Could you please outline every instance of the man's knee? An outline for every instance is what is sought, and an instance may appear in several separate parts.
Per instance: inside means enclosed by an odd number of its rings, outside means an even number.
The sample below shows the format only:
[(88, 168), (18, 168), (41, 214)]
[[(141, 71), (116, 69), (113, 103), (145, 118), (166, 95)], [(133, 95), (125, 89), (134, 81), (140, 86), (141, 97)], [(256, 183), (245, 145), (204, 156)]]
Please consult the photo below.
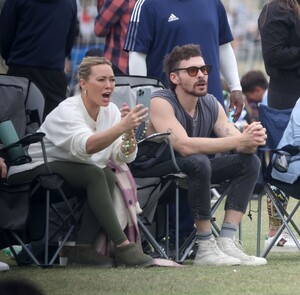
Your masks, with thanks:
[(207, 155), (197, 154), (198, 155), (193, 155), (185, 157), (184, 164), (184, 172), (188, 174), (189, 176), (198, 175), (196, 176), (203, 175), (209, 175), (210, 177), (212, 170), (211, 163)]
[(246, 169), (250, 172), (258, 174), (260, 170), (261, 166), (261, 164), (260, 159), (256, 156), (258, 155), (253, 154), (251, 155), (247, 155), (244, 157), (245, 165)]

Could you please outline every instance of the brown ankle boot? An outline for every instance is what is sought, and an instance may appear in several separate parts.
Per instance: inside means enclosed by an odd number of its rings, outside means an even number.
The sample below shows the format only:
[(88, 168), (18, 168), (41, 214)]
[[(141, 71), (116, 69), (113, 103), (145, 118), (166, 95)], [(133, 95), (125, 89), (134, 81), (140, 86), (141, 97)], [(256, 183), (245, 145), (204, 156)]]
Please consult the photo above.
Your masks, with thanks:
[(153, 265), (153, 258), (148, 255), (144, 254), (142, 251), (137, 248), (136, 244), (132, 243), (129, 244), (124, 246), (116, 247), (115, 245), (114, 248), (115, 259), (118, 266), (122, 266), (121, 265), (129, 267), (144, 267)]

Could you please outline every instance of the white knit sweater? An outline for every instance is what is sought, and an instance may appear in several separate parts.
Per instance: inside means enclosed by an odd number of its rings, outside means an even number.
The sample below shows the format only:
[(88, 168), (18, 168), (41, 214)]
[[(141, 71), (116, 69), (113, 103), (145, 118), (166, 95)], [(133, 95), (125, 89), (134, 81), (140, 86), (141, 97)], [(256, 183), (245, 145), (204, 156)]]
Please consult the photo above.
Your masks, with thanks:
[[(102, 168), (106, 167), (106, 163), (110, 160), (116, 163), (126, 162), (127, 163), (133, 161), (136, 155), (136, 151), (127, 157), (122, 153), (120, 148), (122, 140), (120, 137), (108, 147), (101, 151), (92, 155), (86, 153), (86, 143), (88, 138), (96, 132), (104, 131), (117, 124), (121, 120), (120, 112), (116, 105), (111, 102), (108, 107), (101, 107), (96, 122), (90, 117), (82, 101), (80, 95), (76, 95), (65, 100), (48, 115), (38, 131), (46, 134), (44, 140), (47, 152), (48, 162), (55, 161), (64, 161), (79, 162), (87, 164), (93, 164)], [(10, 167), (9, 175), (23, 171), (32, 169), (44, 163), (43, 158), (42, 151), (40, 143), (30, 145), (29, 154), (32, 158), (32, 162), (25, 165)]]

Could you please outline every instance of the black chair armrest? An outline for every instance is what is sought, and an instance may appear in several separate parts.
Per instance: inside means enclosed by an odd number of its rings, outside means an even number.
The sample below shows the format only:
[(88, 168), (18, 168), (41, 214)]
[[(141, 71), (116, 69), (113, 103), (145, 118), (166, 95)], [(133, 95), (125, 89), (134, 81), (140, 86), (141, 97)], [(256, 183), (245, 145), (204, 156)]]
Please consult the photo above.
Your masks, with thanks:
[(162, 133), (155, 133), (148, 136), (138, 141), (138, 145), (139, 144), (145, 141), (150, 141), (160, 143), (164, 141), (168, 143), (171, 158), (175, 169), (174, 173), (179, 173), (181, 172), (179, 167), (176, 161), (175, 153), (169, 137), (171, 133), (169, 132), (166, 132)]
[(21, 145), (24, 147), (29, 145), (33, 143), (40, 142), (42, 142), (41, 141), (45, 135), (45, 133), (39, 132), (36, 133), (27, 135), (22, 138), (18, 141), (16, 142), (0, 148), (1, 151), (5, 151), (17, 146)]
[(163, 141), (167, 141), (168, 138), (171, 133), (170, 132), (167, 132), (163, 133), (155, 133), (148, 136), (142, 139), (137, 142), (139, 144), (145, 141), (153, 141), (159, 143)]
[[(20, 165), (31, 162), (31, 158), (23, 148), (33, 143), (40, 142), (42, 146), (42, 149), (44, 149), (43, 139), (45, 135), (45, 134), (41, 132), (37, 132), (37, 133), (27, 135), (22, 138), (16, 142), (13, 143), (6, 146), (2, 146), (0, 147), (0, 151), (3, 155), (6, 160), (8, 165), (11, 166), (15, 166)], [(18, 154), (13, 156), (9, 155), (15, 149), (17, 149), (17, 153)], [(19, 148), (21, 149), (19, 151), (18, 148)]]

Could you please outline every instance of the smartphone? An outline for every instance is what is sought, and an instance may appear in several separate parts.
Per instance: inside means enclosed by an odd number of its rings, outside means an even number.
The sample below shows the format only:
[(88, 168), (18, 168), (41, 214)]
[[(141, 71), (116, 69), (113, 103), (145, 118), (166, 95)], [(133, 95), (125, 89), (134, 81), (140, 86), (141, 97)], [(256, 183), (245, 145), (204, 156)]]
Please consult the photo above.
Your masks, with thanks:
[(139, 88), (137, 91), (136, 96), (136, 100), (137, 104), (143, 104), (145, 108), (148, 108), (148, 116), (144, 119), (146, 120), (148, 119), (150, 108), (151, 90), (152, 89), (146, 88)]

